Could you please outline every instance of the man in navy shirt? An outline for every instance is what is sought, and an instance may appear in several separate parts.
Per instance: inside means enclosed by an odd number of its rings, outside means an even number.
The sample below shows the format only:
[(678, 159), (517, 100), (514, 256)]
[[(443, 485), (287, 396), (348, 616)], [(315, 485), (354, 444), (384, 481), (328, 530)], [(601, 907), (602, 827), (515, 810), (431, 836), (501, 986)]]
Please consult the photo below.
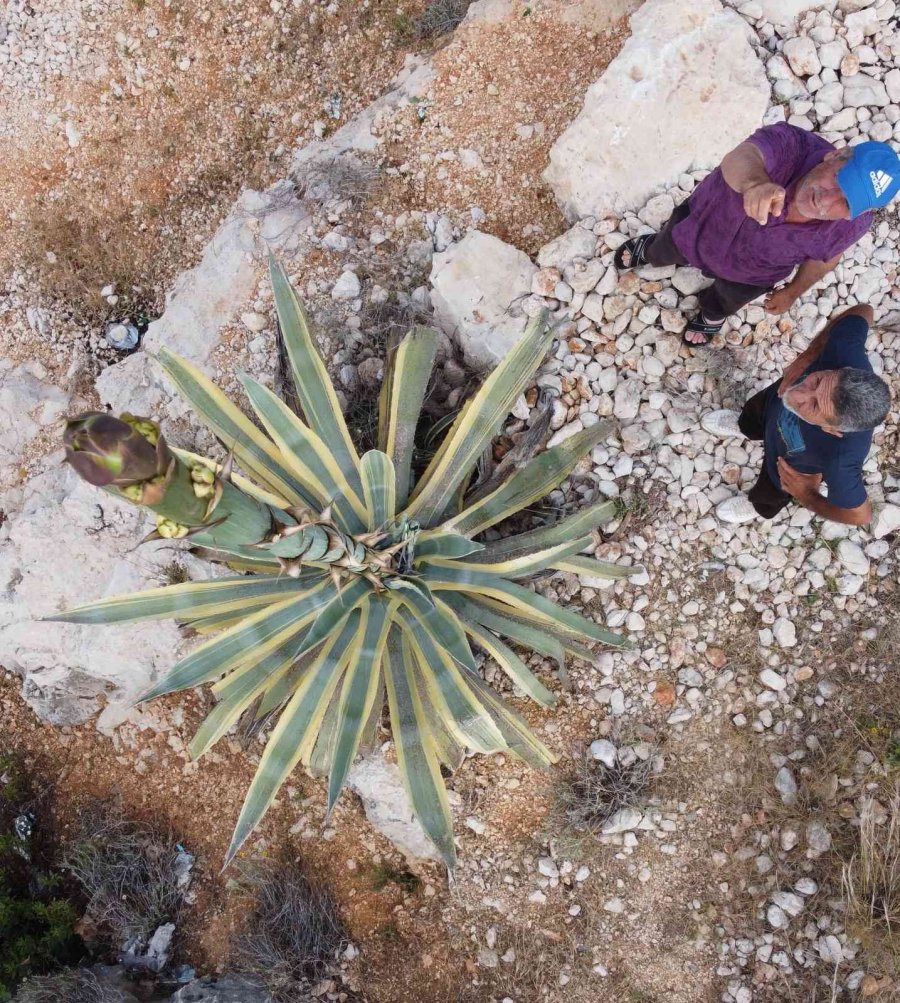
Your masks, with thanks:
[[(758, 481), (746, 496), (740, 494), (721, 503), (715, 512), (723, 522), (740, 523), (759, 517), (771, 519), (793, 499), (823, 518), (851, 525), (866, 525), (873, 515), (861, 472), (872, 442), (872, 430), (884, 421), (891, 405), (888, 385), (874, 373), (864, 347), (874, 311), (868, 306), (854, 306), (837, 315), (786, 370), (782, 379), (750, 398), (740, 415), (730, 411), (713, 411), (702, 418), (703, 428), (716, 435), (740, 435), (765, 443), (764, 463)], [(827, 498), (820, 489), (823, 483), (827, 486)]]

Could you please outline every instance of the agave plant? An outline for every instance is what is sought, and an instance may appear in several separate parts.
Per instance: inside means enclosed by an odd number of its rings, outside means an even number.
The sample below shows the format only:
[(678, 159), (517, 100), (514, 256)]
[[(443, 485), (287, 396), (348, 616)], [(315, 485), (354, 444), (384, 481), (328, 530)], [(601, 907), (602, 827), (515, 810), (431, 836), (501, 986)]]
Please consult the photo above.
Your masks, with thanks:
[(522, 338), (463, 408), (413, 488), (414, 437), (436, 352), (438, 332), (421, 326), (408, 333), (388, 360), (379, 406), (379, 448), (358, 456), (302, 306), (279, 264), (270, 266), (277, 312), (303, 415), (302, 419), (265, 386), (244, 375), (241, 382), (265, 433), (196, 368), (164, 348), (159, 359), (168, 376), (230, 453), (224, 464), (168, 445), (155, 421), (93, 413), (69, 420), (65, 436), (68, 461), (87, 480), (154, 513), (157, 537), (190, 538), (200, 550), (235, 573), (102, 600), (48, 618), (87, 625), (171, 618), (209, 635), (140, 700), (211, 682), (218, 701), (190, 744), (192, 756), (202, 756), (246, 711), (259, 718), (281, 709), (241, 812), (228, 854), (229, 862), (262, 818), (284, 780), (299, 763), (328, 779), (328, 809), (334, 807), (358, 750), (376, 733), (386, 697), (399, 766), (415, 813), (450, 868), (454, 862), (453, 830), (440, 764), (456, 767), (467, 749), (486, 754), (505, 749), (538, 766), (550, 765), (555, 757), (479, 675), (471, 643), (484, 650), (521, 690), (545, 706), (555, 699), (508, 643), (524, 646), (555, 660), (562, 671), (566, 656), (590, 657), (585, 641), (624, 646), (625, 640), (520, 583), (547, 568), (617, 578), (634, 571), (578, 555), (591, 541), (590, 530), (614, 514), (612, 503), (595, 504), (554, 524), (483, 544), (473, 538), (548, 494), (606, 433), (600, 425), (579, 432), (487, 488), (466, 493), (473, 470), (537, 369), (554, 337), (544, 317), (534, 318)]

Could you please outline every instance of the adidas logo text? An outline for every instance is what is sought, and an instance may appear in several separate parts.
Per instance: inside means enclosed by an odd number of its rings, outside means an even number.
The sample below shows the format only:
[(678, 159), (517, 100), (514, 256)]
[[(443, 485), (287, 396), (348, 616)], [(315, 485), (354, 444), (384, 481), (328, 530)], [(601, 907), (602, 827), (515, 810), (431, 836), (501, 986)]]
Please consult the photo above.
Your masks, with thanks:
[(870, 177), (876, 197), (880, 197), (892, 182), (894, 178), (882, 170), (870, 172)]

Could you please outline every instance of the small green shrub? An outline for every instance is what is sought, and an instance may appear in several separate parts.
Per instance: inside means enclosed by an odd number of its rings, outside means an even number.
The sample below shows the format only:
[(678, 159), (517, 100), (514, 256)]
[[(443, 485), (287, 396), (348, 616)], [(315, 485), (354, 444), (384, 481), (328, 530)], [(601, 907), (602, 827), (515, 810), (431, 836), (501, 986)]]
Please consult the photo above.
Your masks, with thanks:
[(381, 891), (391, 884), (399, 885), (405, 892), (411, 893), (416, 891), (420, 885), (420, 879), (413, 873), (405, 869), (399, 869), (386, 862), (382, 862), (372, 867), (372, 886), (375, 891)]
[(61, 892), (58, 875), (46, 866), (40, 856), (33, 854), (30, 839), (16, 833), (15, 822), (27, 809), (29, 798), (27, 778), (12, 757), (0, 755), (0, 1001), (9, 1000), (18, 983), (29, 974), (49, 971), (60, 965), (77, 962), (82, 955), (81, 942), (74, 931), (76, 912)]

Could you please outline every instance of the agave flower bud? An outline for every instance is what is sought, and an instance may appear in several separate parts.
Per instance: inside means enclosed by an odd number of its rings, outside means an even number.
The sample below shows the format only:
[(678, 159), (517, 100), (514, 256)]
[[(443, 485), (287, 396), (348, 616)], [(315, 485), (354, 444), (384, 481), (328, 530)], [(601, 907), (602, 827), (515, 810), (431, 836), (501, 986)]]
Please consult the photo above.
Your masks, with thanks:
[(216, 475), (214, 471), (208, 467), (198, 464), (191, 467), (190, 476), (195, 496), (200, 499), (212, 498), (216, 492)]
[(64, 435), (67, 460), (83, 479), (96, 486), (110, 486), (124, 487), (149, 480), (160, 473), (159, 428), (154, 422), (127, 415), (120, 419), (102, 412), (90, 412), (68, 420)]
[(179, 539), (187, 536), (190, 531), (189, 527), (175, 522), (158, 515), (156, 522), (156, 530), (159, 536), (166, 539)]

